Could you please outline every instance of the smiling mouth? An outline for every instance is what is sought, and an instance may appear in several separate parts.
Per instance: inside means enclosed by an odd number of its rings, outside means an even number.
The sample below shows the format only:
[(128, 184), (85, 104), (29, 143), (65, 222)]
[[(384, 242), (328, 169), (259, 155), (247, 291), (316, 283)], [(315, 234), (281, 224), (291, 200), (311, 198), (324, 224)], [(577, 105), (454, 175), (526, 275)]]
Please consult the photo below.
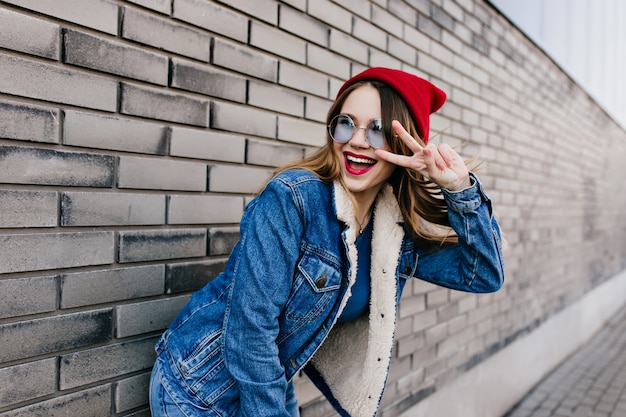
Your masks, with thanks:
[(376, 160), (369, 158), (363, 157), (359, 157), (349, 154), (345, 154), (345, 163), (347, 171), (352, 174), (357, 175), (363, 174), (373, 167), (377, 162)]

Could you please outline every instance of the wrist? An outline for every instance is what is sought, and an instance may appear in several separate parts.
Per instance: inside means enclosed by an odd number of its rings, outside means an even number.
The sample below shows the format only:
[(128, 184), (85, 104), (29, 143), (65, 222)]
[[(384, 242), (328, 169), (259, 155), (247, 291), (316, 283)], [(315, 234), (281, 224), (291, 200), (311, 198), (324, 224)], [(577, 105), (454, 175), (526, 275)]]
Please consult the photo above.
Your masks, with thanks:
[(469, 188), (472, 187), (475, 182), (469, 175), (466, 177), (452, 186), (446, 187), (444, 187), (447, 191), (452, 192), (459, 192)]

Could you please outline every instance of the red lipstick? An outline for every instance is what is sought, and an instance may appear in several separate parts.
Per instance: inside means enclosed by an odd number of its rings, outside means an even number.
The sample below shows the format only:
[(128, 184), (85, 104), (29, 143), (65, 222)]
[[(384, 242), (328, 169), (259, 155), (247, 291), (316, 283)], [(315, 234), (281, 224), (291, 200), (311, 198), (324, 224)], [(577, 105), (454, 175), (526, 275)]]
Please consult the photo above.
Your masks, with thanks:
[(369, 157), (362, 155), (355, 154), (350, 152), (344, 152), (344, 162), (346, 170), (349, 174), (357, 176), (365, 174), (373, 168), (377, 161)]

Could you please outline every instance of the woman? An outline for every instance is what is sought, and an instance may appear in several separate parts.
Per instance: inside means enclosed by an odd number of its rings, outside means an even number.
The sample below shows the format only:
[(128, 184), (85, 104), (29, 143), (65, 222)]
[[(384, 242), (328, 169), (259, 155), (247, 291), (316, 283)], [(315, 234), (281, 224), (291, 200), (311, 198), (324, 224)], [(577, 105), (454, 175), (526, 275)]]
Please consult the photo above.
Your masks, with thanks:
[(347, 80), (328, 114), (328, 143), (311, 157), (281, 169), (246, 209), (241, 222), (241, 237), (230, 256), (224, 272), (196, 293), (160, 339), (151, 384), (152, 416), (299, 416), (291, 379), (303, 369), (341, 416), (375, 416), (381, 399), (390, 364), (398, 302), (407, 279), (414, 277), (457, 290), (476, 292), (495, 292), (503, 283), (500, 231), (493, 215), (490, 201), (459, 155), (450, 146), (428, 144), (429, 116), (443, 105), (446, 94), (426, 80), (405, 72), (384, 68), (371, 68)]

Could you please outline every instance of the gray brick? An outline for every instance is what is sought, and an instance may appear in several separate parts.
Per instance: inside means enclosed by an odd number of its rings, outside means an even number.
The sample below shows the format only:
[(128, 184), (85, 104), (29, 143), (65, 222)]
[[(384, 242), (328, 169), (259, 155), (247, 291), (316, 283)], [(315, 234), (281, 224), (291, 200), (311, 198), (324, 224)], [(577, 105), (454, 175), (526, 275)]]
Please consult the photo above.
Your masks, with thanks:
[[(387, 9), (390, 13), (398, 18), (403, 21), (407, 23), (409, 28), (413, 27), (414, 29), (417, 24), (417, 19), (418, 13), (413, 6), (406, 2), (397, 0), (393, 0), (389, 2)], [(426, 15), (430, 12), (426, 11)]]
[(280, 14), (279, 25), (280, 29), (284, 30), (315, 44), (326, 48), (329, 44), (329, 27), (323, 23), (305, 14), (284, 5), (279, 5), (279, 16)]
[(85, 312), (54, 316), (4, 324), (0, 325), (0, 342), (3, 348), (0, 352), (0, 361), (6, 362), (59, 351), (66, 349), (85, 346), (110, 340), (112, 336), (112, 309), (103, 309)]
[(215, 227), (209, 229), (209, 255), (228, 255), (233, 249), (240, 237), (239, 227)]
[(165, 272), (165, 265), (148, 265), (142, 266), (62, 274), (61, 279), (61, 308), (68, 308), (140, 298), (162, 294), (164, 290)]
[(227, 162), (238, 162), (243, 163), (245, 158), (245, 138), (240, 136), (218, 132), (211, 130), (201, 130), (173, 127), (171, 134), (170, 155), (209, 160), (217, 160)]
[(154, 10), (163, 14), (170, 15), (172, 8), (172, 0), (128, 0), (129, 2)]
[(64, 34), (64, 62), (75, 65), (165, 86), (168, 81), (168, 60), (166, 56), (157, 54), (124, 44), (73, 30), (65, 29)]
[(0, 228), (16, 228), (39, 227), (54, 227), (58, 225), (58, 192), (48, 191), (6, 190), (0, 190), (0, 212), (2, 215), (0, 218)]
[(387, 33), (369, 22), (361, 19), (355, 19), (353, 31), (353, 36), (357, 39), (380, 50), (386, 50), (387, 44)]
[(175, 263), (166, 265), (166, 293), (171, 294), (190, 291), (195, 291), (201, 288), (213, 279), (226, 268), (226, 260), (221, 259), (219, 260), (213, 260), (197, 262), (191, 262)]
[(475, 49), (476, 50), (483, 54), (489, 57), (491, 46), (482, 36), (474, 34), (472, 37), (472, 45)]
[(31, 417), (35, 416), (58, 417), (76, 416), (85, 417), (100, 417), (109, 415), (111, 407), (111, 397), (112, 393), (110, 384), (76, 392), (51, 399), (5, 412), (0, 414), (1, 417)]
[(456, 22), (454, 17), (449, 13), (445, 10), (431, 3), (431, 14), (432, 20), (440, 25), (444, 28), (451, 32), (454, 32)]
[(355, 2), (351, 0), (331, 0), (335, 3), (350, 11), (353, 14), (359, 16), (368, 20), (371, 20), (371, 11), (372, 5), (376, 4), (383, 6), (387, 4), (387, 1), (383, 0), (372, 0), (368, 2)]
[(437, 41), (441, 41), (442, 28), (429, 18), (422, 15), (418, 15), (418, 22), (417, 26), (418, 30), (426, 34)]
[(164, 160), (122, 156), (119, 161), (118, 188), (154, 189), (169, 190), (201, 191), (205, 191), (207, 184), (207, 168), (205, 164), (185, 161)]
[(172, 58), (172, 77), (171, 86), (177, 88), (214, 97), (222, 98), (233, 101), (244, 103), (246, 99), (246, 79), (242, 77), (233, 75), (214, 68), (208, 65), (198, 64), (176, 58)]
[(463, 22), (463, 21), (467, 14), (464, 12), (463, 7), (455, 2), (449, 1), (444, 1), (442, 5), (443, 9), (456, 21)]
[(163, 155), (167, 153), (168, 128), (163, 125), (116, 117), (69, 110), (64, 110), (65, 115), (63, 125), (63, 141), (65, 145), (142, 153)]
[(18, 234), (0, 234), (0, 242), (3, 249), (0, 253), (0, 273), (6, 273), (32, 271), (82, 266), (106, 264), (114, 262), (113, 232), (99, 232), (48, 233)]
[(21, 364), (0, 369), (0, 380), (3, 382), (0, 385), (0, 408), (52, 394), (56, 391), (57, 367), (57, 362), (56, 357), (42, 360)]
[(261, 188), (270, 178), (272, 173), (272, 169), (265, 169), (254, 167), (222, 165), (213, 165), (210, 167), (209, 184), (209, 191), (216, 192), (239, 193), (245, 193), (254, 194), (259, 192)]
[(251, 135), (272, 138), (276, 138), (276, 120), (277, 116), (272, 112), (257, 109), (246, 106), (241, 106), (228, 103), (223, 103), (213, 102), (211, 108), (211, 127), (218, 129), (237, 132)]
[(165, 223), (165, 196), (152, 194), (130, 194), (82, 192), (63, 192), (61, 200), (61, 226), (93, 226), (116, 225), (156, 225)]
[(182, 258), (201, 257), (207, 255), (207, 234), (206, 229), (172, 229), (168, 230), (126, 231), (119, 232), (119, 263)]
[(302, 117), (304, 114), (304, 99), (303, 95), (295, 93), (291, 91), (283, 89), (274, 84), (260, 83), (252, 81), (249, 83), (248, 104), (274, 111)]
[(117, 106), (117, 92), (118, 86), (115, 80), (47, 64), (17, 57), (0, 54), (0, 73), (10, 76), (0, 77), (0, 92), (20, 96), (108, 111), (115, 111)]
[(278, 3), (274, 0), (259, 0), (252, 2), (248, 0), (222, 0), (222, 2), (247, 14), (273, 25), (277, 25), (278, 21)]
[(147, 404), (149, 397), (148, 397), (150, 378), (150, 373), (145, 373), (124, 379), (114, 384), (115, 388), (114, 402), (115, 406), (115, 412), (119, 413), (133, 409)]
[(328, 76), (299, 65), (298, 65), (285, 61), (280, 63), (278, 83), (282, 85), (292, 88), (296, 90), (303, 91), (322, 97), (328, 97), (329, 91), (329, 81)]
[(297, 143), (310, 146), (323, 146), (326, 141), (326, 128), (325, 124), (312, 122), (306, 120), (283, 116), (279, 116), (278, 121), (278, 139), (288, 142)]
[(118, 11), (117, 4), (110, 0), (48, 0), (44, 1), (36, 0), (3, 0), (4, 2), (20, 6), (47, 15), (114, 35), (117, 35), (118, 21)]
[(0, 112), (4, 115), (0, 121), (0, 138), (20, 140), (25, 140), (38, 142), (55, 143), (59, 143), (59, 113), (58, 109), (38, 106), (11, 101), (0, 100)]
[(352, 14), (347, 10), (328, 0), (317, 0), (308, 4), (308, 13), (313, 17), (329, 25), (347, 33), (351, 33), (352, 29)]
[(490, 27), (496, 23), (492, 19), (492, 14), (489, 7), (485, 7), (481, 4), (474, 6), (473, 11), (475, 17), (481, 21), (486, 27)]
[(204, 224), (227, 223), (236, 223), (240, 221), (242, 216), (244, 203), (241, 197), (218, 196), (206, 195), (199, 196), (185, 195), (173, 195), (168, 197), (168, 212), (167, 214), (168, 224)]
[[(397, 38), (402, 38), (404, 31), (404, 26), (401, 19), (391, 13), (389, 7), (385, 8), (374, 5), (372, 7), (371, 23), (382, 29), (389, 34), (388, 39)], [(414, 17), (414, 23), (416, 20)], [(414, 15), (414, 10), (412, 14)]]
[(425, 298), (422, 294), (421, 296), (404, 296), (398, 310), (398, 317), (402, 319), (413, 316), (418, 313), (423, 312), (426, 308)]
[(46, 149), (10, 146), (0, 146), (0, 183), (52, 185), (82, 186), (99, 187), (112, 187), (114, 160), (113, 156), (74, 152), (63, 152), (50, 149)]
[[(284, 3), (288, 4), (297, 9), (304, 12), (306, 11), (306, 5), (307, 1), (305, 0), (282, 0), (282, 3)], [(283, 6), (278, 6), (281, 7)]]
[[(384, 66), (394, 68), (398, 68), (402, 67), (402, 62), (399, 60), (389, 55), (388, 53), (380, 51), (376, 49), (370, 49), (369, 64), (367, 65), (373, 67), (380, 66)], [(360, 71), (365, 68), (359, 68), (358, 71)]]
[(415, 51), (415, 46), (408, 44), (403, 41), (396, 38), (389, 37), (388, 46), (388, 53), (393, 56), (414, 67), (417, 63), (417, 54)]
[(424, 347), (425, 343), (423, 334), (415, 334), (408, 337), (401, 339), (396, 342), (396, 347), (395, 351), (398, 358), (403, 358), (415, 352), (422, 350)]
[(334, 29), (332, 29), (330, 35), (330, 50), (338, 54), (348, 57), (353, 60), (367, 66), (369, 55), (369, 49), (367, 45), (349, 35)]
[(329, 74), (346, 81), (350, 76), (350, 61), (338, 55), (331, 51), (312, 45), (308, 45), (307, 50), (307, 62), (310, 67), (325, 73)]
[(35, 18), (5, 9), (0, 9), (0, 25), (3, 29), (0, 33), (0, 47), (56, 60), (59, 60), (60, 50), (59, 46), (60, 32), (60, 26), (41, 19)]
[(418, 62), (420, 70), (428, 74), (432, 74), (437, 75), (443, 73), (444, 65), (439, 61), (426, 54), (419, 54), (417, 62)]
[[(341, 79), (330, 78), (329, 81), (329, 87), (330, 95), (329, 97), (334, 100), (336, 97), (340, 87), (341, 87), (345, 80), (345, 79), (341, 78)], [(354, 71), (355, 75), (358, 72), (355, 68)]]
[(173, 321), (176, 316), (189, 300), (190, 295), (181, 296), (122, 305), (116, 308), (116, 337), (121, 338), (147, 333), (164, 330)]
[(426, 293), (427, 307), (432, 308), (447, 303), (449, 300), (449, 289), (438, 289), (431, 292)]
[(413, 334), (424, 330), (436, 324), (437, 322), (437, 318), (436, 311), (432, 310), (427, 310), (421, 313), (413, 315)]
[(18, 317), (20, 316), (55, 311), (57, 303), (57, 283), (55, 276), (45, 276), (41, 277), (30, 277), (0, 280), (0, 318)]
[(298, 63), (304, 64), (306, 59), (306, 42), (303, 40), (278, 29), (264, 24), (259, 23), (252, 21), (250, 28), (250, 45), (277, 55)]
[(203, 0), (177, 0), (174, 4), (173, 17), (210, 31), (227, 37), (246, 44), (248, 40), (248, 19), (240, 14), (234, 12), (216, 4), (209, 3)]
[(280, 17), (279, 22), (279, 27), (284, 30), (304, 39), (308, 42), (312, 42), (323, 47), (328, 47), (328, 37), (329, 29), (327, 25), (299, 11), (295, 10), (290, 7), (281, 6), (279, 8)]
[(307, 96), (305, 104), (305, 118), (311, 120), (325, 124), (326, 120), (327, 114), (332, 104), (333, 103), (329, 100), (311, 96)]
[(151, 88), (141, 87), (125, 83), (121, 84), (121, 103), (120, 112), (126, 114), (193, 125), (206, 127), (208, 124), (208, 101), (188, 97), (178, 94), (170, 93)]
[(170, 20), (155, 17), (132, 8), (124, 7), (122, 26), (122, 37), (131, 40), (161, 49), (207, 62), (209, 61), (211, 40), (210, 36), (198, 30), (194, 30)]
[(60, 389), (64, 390), (122, 375), (146, 369), (153, 365), (155, 358), (154, 346), (158, 338), (144, 338), (90, 349), (62, 355), (60, 359)]
[(290, 162), (301, 159), (304, 155), (303, 147), (289, 146), (263, 141), (248, 140), (247, 145), (247, 156), (246, 163), (255, 165), (274, 166), (274, 167), (283, 165)]
[(259, 78), (272, 82), (276, 82), (278, 69), (278, 63), (277, 59), (259, 53), (247, 47), (217, 38), (214, 38), (213, 43), (212, 59), (211, 62), (216, 65), (245, 74), (248, 76)]

